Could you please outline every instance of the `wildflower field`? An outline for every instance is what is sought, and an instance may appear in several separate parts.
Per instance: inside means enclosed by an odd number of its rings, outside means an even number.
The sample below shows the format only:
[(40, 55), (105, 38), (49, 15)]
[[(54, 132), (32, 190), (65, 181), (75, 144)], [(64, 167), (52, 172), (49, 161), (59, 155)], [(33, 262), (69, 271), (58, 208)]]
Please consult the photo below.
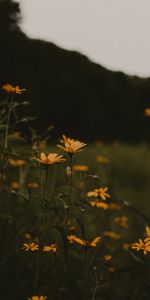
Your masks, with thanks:
[[(64, 132), (55, 145), (50, 143), (51, 131), (51, 126), (43, 134), (39, 134), (30, 126), (31, 116), (20, 117), (20, 108), (25, 112), (28, 102), (20, 100), (25, 90), (5, 83), (1, 88), (5, 94), (0, 103), (0, 254), (0, 290), (3, 300), (74, 300), (78, 299), (85, 300), (133, 299), (148, 300), (150, 292), (150, 259), (150, 209), (149, 196), (150, 167), (149, 144), (131, 145), (122, 144), (116, 141), (107, 145), (100, 140), (89, 146), (86, 141), (80, 141), (75, 137), (69, 137)], [(29, 124), (29, 135), (25, 135), (20, 129)]]

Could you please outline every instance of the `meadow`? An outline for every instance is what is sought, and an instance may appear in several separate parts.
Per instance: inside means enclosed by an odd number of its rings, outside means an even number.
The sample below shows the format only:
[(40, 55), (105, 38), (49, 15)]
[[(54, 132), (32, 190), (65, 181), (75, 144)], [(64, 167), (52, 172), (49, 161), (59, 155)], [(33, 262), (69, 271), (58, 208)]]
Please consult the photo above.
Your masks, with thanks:
[(24, 136), (22, 132), (18, 131), (18, 125), (30, 122), (30, 117), (20, 117), (18, 110), (20, 106), (25, 108), (29, 103), (16, 101), (16, 97), (23, 93), (24, 89), (7, 84), (1, 88), (6, 92), (6, 98), (1, 102), (0, 119), (0, 219), (0, 291), (4, 299), (19, 300), (69, 300), (84, 299), (89, 300), (130, 299), (149, 299), (150, 287), (149, 261), (150, 245), (150, 206), (149, 202), (150, 158), (149, 154), (150, 146), (146, 143), (130, 145), (121, 143), (117, 141), (107, 144), (100, 140), (90, 145), (85, 141), (79, 141), (76, 137), (60, 136), (55, 145), (50, 143), (51, 127), (40, 136), (30, 127), (30, 136)]

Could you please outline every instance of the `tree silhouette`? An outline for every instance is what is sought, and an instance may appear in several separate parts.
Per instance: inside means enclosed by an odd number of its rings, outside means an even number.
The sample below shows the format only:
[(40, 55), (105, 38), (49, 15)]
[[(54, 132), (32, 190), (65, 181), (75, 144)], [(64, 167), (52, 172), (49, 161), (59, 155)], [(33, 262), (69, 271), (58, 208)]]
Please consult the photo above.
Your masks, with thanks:
[[(63, 133), (79, 138), (90, 140), (103, 139), (108, 140), (119, 139), (125, 141), (137, 141), (145, 139), (150, 140), (150, 119), (143, 117), (144, 108), (150, 106), (150, 79), (143, 79), (135, 76), (129, 76), (121, 72), (113, 72), (89, 60), (86, 56), (74, 51), (68, 51), (48, 42), (27, 37), (19, 28), (19, 23), (21, 18), (19, 4), (11, 0), (0, 0), (0, 84), (10, 83), (16, 85), (26, 88), (26, 95), (30, 100), (29, 114), (36, 116), (36, 120), (33, 125), (36, 129), (43, 131), (47, 126), (53, 124), (55, 128), (54, 132), (58, 136)], [(3, 97), (2, 91), (0, 88), (0, 102)]]
[(20, 12), (19, 3), (15, 2), (14, 2), (11, 0), (0, 0), (0, 31), (4, 33), (5, 32), (9, 30), (19, 30), (19, 24), (18, 26), (20, 19)]

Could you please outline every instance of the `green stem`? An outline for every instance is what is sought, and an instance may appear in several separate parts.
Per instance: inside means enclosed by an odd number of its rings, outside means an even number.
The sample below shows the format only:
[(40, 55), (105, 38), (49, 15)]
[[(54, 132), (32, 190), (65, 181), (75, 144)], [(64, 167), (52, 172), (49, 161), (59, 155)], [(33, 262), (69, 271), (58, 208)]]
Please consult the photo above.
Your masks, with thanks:
[(93, 290), (93, 292), (92, 299), (90, 300), (95, 300), (96, 295), (98, 286), (100, 285), (100, 283), (103, 279), (103, 274), (104, 270), (102, 270), (102, 271), (96, 279), (95, 286)]
[(53, 173), (51, 175), (51, 185), (50, 198), (52, 198), (54, 190), (56, 178), (56, 165), (54, 165)]
[(19, 182), (20, 192), (23, 192), (24, 184), (24, 180), (25, 182), (24, 178), (25, 180), (24, 168), (25, 167), (21, 166), (19, 168)]
[(83, 269), (81, 277), (82, 283), (82, 287), (81, 296), (83, 299), (87, 299), (87, 291), (86, 286), (88, 274), (87, 262), (87, 258), (88, 252), (86, 251), (88, 251), (86, 247), (84, 248), (83, 259)]
[(4, 150), (7, 150), (8, 146), (8, 137), (9, 129), (10, 117), (12, 108), (13, 96), (13, 94), (10, 101), (10, 103), (8, 105), (8, 113), (7, 117), (6, 128), (4, 142)]
[(96, 282), (93, 292), (92, 299), (90, 300), (95, 300), (97, 290), (98, 286), (98, 282)]
[(39, 250), (37, 254), (36, 267), (36, 271), (35, 276), (34, 287), (36, 293), (36, 291), (38, 286), (39, 272), (40, 259), (38, 258), (40, 258), (39, 255)]
[(43, 171), (41, 167), (40, 172), (40, 195), (41, 201), (43, 205), (44, 208), (44, 184), (43, 175)]
[(72, 201), (73, 203), (72, 198), (73, 184), (73, 173), (72, 158), (72, 154), (69, 154), (69, 160), (70, 174), (70, 208), (72, 208), (72, 203), (73, 205)]

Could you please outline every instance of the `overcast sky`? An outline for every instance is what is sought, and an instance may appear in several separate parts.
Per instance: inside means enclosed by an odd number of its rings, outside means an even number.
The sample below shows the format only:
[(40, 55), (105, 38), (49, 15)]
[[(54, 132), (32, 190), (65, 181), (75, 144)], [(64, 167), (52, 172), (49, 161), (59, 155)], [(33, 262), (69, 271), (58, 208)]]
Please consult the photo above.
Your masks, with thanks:
[(142, 76), (150, 76), (150, 0), (19, 0), (23, 16), (22, 27), (24, 32), (33, 37), (44, 39), (51, 41), (64, 48), (69, 49), (77, 50), (85, 54), (94, 61), (114, 70), (121, 70), (131, 74), (136, 74)]

